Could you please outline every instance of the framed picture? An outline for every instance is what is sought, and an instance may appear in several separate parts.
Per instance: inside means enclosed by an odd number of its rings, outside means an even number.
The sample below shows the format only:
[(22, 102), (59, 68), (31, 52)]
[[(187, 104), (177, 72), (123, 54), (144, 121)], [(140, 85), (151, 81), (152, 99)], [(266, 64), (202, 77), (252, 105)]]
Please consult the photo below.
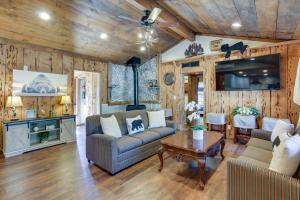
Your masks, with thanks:
[(25, 111), (25, 115), (26, 119), (31, 119), (36, 118), (36, 115), (35, 110), (34, 110), (30, 109), (32, 110), (27, 110)]
[(13, 95), (20, 96), (62, 96), (67, 95), (68, 78), (67, 75), (48, 73), (38, 72), (19, 70), (13, 70), (13, 92), (12, 90)]
[(217, 39), (219, 40), (214, 40), (210, 42), (210, 50), (213, 51), (220, 51), (222, 43), (222, 39)]

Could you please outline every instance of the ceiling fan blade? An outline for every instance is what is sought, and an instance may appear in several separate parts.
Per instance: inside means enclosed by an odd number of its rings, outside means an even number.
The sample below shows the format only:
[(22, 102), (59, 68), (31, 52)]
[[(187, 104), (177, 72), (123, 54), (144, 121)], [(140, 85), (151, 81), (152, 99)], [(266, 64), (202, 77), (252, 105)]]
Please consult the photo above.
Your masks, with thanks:
[(118, 17), (118, 18), (129, 21), (137, 23), (140, 23), (140, 21), (136, 19), (129, 17), (121, 15), (119, 16)]
[(147, 20), (148, 20), (148, 21), (153, 23), (157, 18), (161, 12), (162, 10), (159, 8), (154, 8), (151, 12)]
[(166, 22), (162, 21), (158, 21), (160, 22), (157, 22), (158, 26), (168, 28), (175, 28), (179, 26), (179, 22), (173, 23)]

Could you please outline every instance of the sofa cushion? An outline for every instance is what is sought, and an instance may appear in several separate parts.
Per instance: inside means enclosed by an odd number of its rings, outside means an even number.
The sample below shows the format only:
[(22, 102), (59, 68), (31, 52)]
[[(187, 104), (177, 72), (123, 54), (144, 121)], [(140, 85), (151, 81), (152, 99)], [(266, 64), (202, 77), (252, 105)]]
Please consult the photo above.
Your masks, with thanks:
[(112, 136), (118, 138), (122, 137), (121, 131), (118, 124), (116, 117), (113, 115), (111, 116), (106, 118), (100, 117), (100, 121), (102, 129), (104, 134)]
[(274, 151), (273, 157), (270, 164), (269, 169), (279, 173), (284, 174), (290, 176), (294, 176), (297, 171), (300, 161), (300, 145), (299, 147), (300, 141), (300, 135), (296, 134), (296, 135), (289, 137), (280, 143), (276, 151)]
[(160, 110), (158, 111), (150, 111), (146, 112), (148, 113), (149, 124), (149, 128), (166, 127), (166, 123), (164, 110)]
[(247, 144), (247, 146), (250, 146), (260, 148), (265, 150), (272, 151), (272, 143), (269, 141), (256, 138), (251, 138)]
[(121, 134), (124, 135), (126, 135), (128, 133), (126, 121), (125, 115), (124, 113), (126, 112), (118, 112), (114, 113), (109, 113), (101, 115), (101, 117), (102, 117), (106, 118), (112, 116), (113, 114), (116, 118), (118, 122), (120, 130), (121, 130)]
[(251, 164), (256, 165), (254, 166), (262, 167), (268, 169), (269, 167), (269, 163), (264, 162), (260, 161), (257, 160), (249, 157), (243, 156), (239, 156), (238, 159), (239, 160), (245, 161), (250, 163)]
[(160, 134), (159, 133), (147, 130), (144, 131), (144, 132), (131, 135), (129, 136), (142, 140), (143, 144), (146, 144), (161, 138)]
[(145, 130), (146, 129), (148, 128), (149, 121), (148, 123), (148, 118), (147, 111), (145, 110), (135, 110), (131, 111), (124, 112), (125, 114), (125, 118), (133, 118), (138, 116), (139, 115), (141, 116), (144, 126)]
[(271, 162), (272, 156), (272, 151), (267, 150), (251, 146), (248, 146), (244, 152), (243, 151), (242, 156), (254, 159), (262, 162), (269, 163)]
[(117, 140), (117, 145), (118, 151), (119, 153), (123, 153), (127, 151), (131, 150), (138, 147), (142, 145), (143, 141), (137, 138), (132, 137), (128, 136), (123, 136)]
[(151, 131), (156, 132), (160, 134), (160, 137), (165, 137), (174, 133), (176, 131), (172, 128), (168, 127), (161, 127), (157, 128), (152, 128), (148, 130)]

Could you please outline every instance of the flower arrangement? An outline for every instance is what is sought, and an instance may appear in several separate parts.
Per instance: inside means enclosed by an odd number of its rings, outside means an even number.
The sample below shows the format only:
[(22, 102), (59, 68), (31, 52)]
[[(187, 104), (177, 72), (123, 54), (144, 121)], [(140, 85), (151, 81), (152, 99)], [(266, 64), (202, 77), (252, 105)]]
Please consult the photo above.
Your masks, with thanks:
[[(196, 104), (196, 102), (194, 101), (192, 101), (185, 106), (185, 111), (186, 111), (190, 114), (187, 117), (188, 121), (191, 122), (192, 122), (201, 118), (199, 110), (201, 109), (201, 105), (200, 104)], [(195, 131), (198, 130), (203, 130), (207, 128), (205, 125), (193, 125), (195, 126), (191, 126), (191, 129)]]
[(239, 107), (241, 106), (235, 106), (233, 109), (232, 114), (235, 115), (239, 114), (242, 115), (247, 115), (245, 116), (251, 115), (256, 116), (256, 117), (260, 115), (259, 111), (253, 106), (245, 106)]

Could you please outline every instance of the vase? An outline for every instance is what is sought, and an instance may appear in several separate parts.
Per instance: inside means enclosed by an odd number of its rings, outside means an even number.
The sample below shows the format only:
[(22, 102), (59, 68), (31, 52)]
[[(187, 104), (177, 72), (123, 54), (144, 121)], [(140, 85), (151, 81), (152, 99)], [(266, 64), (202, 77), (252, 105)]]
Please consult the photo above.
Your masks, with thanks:
[(193, 139), (196, 140), (202, 140), (203, 138), (203, 130), (193, 130)]

